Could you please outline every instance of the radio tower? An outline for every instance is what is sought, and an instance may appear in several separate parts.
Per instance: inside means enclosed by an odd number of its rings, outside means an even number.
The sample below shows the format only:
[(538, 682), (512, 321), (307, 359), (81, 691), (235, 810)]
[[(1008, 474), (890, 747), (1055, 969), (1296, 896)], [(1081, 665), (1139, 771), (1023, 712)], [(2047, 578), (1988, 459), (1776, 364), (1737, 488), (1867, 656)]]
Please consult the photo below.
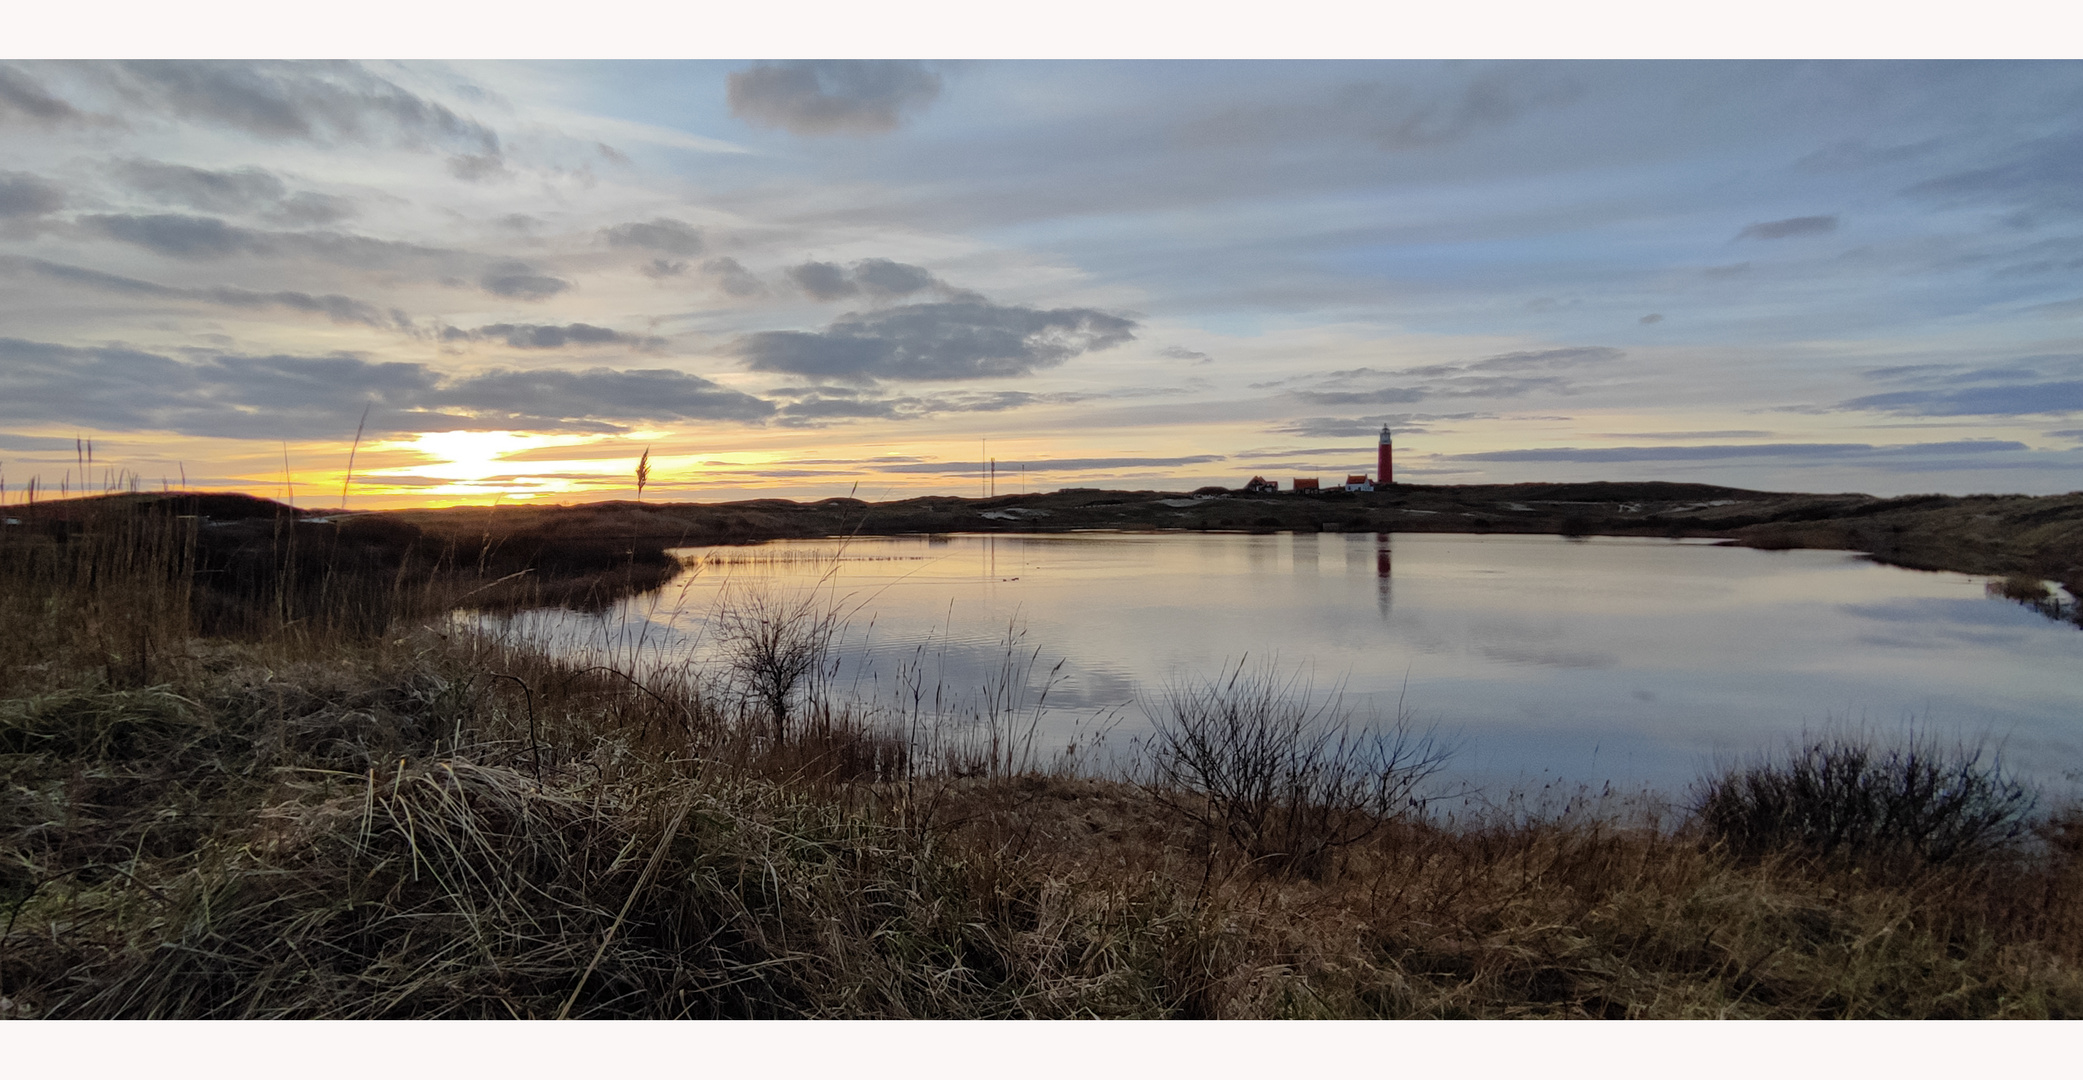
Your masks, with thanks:
[(1377, 471), (1377, 483), (1383, 486), (1393, 485), (1393, 449), (1392, 438), (1389, 426), (1385, 423), (1382, 427), (1379, 440)]

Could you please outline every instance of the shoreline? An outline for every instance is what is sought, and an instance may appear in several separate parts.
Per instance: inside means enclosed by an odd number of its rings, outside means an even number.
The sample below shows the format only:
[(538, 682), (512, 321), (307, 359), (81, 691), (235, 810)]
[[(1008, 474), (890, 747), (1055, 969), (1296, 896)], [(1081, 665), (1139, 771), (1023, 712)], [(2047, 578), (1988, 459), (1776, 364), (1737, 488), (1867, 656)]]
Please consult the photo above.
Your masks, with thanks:
[(431, 509), (371, 512), (456, 540), (485, 535), (539, 538), (619, 537), (661, 548), (868, 535), (1073, 531), (1491, 533), (1720, 539), (1765, 551), (1802, 548), (1854, 551), (1888, 565), (2001, 577), (2024, 576), (2059, 582), (2074, 596), (2083, 596), (2083, 493), (2054, 496), (1912, 496), (1890, 499), (1867, 496), (1764, 493), (1700, 485), (1595, 483), (1433, 487), (1407, 484), (1374, 493), (1262, 494), (1081, 489), (988, 498), (936, 496), (877, 503), (835, 498), (809, 503), (767, 499), (722, 503), (598, 503), (567, 506)]
[(301, 510), (247, 495), (188, 493), (101, 496), (9, 508), (10, 528), (45, 528), (55, 537), (102, 509), (124, 507), (196, 517), (205, 575), (239, 567), (249, 578), (262, 572), (287, 520), (292, 541), (335, 561), (348, 550), (357, 571), (426, 583), (442, 577), (483, 608), (550, 604), (591, 608), (661, 586), (678, 568), (670, 548), (869, 535), (1098, 531), (1268, 534), (1278, 532), (1519, 534), (1713, 539), (1762, 550), (1812, 549), (1850, 551), (1890, 566), (2012, 579), (2006, 594), (2022, 600), (2045, 580), (2058, 583), (2074, 598), (2083, 597), (2083, 494), (1876, 497), (1860, 494), (1769, 493), (1696, 484), (1596, 482), (1592, 483), (1437, 486), (1401, 484), (1374, 492), (1329, 491), (1319, 494), (1083, 489), (993, 497), (929, 496), (875, 503), (843, 497), (806, 502), (770, 498), (717, 503), (606, 502), (358, 511)]

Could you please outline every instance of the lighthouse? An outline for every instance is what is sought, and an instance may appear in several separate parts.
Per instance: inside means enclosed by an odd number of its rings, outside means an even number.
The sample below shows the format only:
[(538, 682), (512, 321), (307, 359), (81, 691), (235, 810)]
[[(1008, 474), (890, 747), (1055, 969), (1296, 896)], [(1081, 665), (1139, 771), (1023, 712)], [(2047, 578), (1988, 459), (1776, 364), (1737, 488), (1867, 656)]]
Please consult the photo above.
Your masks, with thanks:
[(1392, 438), (1389, 426), (1385, 423), (1382, 427), (1379, 439), (1377, 471), (1377, 482), (1384, 487), (1393, 484), (1393, 449)]

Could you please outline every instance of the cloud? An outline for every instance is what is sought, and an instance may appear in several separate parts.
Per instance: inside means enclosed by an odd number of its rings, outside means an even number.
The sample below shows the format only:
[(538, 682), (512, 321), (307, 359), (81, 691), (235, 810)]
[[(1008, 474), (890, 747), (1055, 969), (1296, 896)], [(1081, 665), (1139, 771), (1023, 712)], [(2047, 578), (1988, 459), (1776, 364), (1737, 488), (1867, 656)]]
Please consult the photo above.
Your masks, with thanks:
[(923, 267), (882, 258), (870, 258), (854, 263), (852, 275), (862, 290), (873, 297), (890, 298), (904, 297), (930, 289), (948, 289)]
[(1520, 396), (1538, 390), (1567, 394), (1576, 389), (1567, 372), (1577, 367), (1608, 363), (1626, 355), (1620, 350), (1600, 345), (1509, 352), (1465, 363), (1427, 365), (1392, 371), (1363, 368), (1329, 372), (1323, 378), (1330, 387), (1362, 379), (1390, 375), (1416, 384), (1365, 390), (1323, 389), (1294, 391), (1292, 396), (1315, 405), (1410, 404), (1433, 398), (1495, 398)]
[(227, 306), (238, 307), (281, 307), (313, 314), (324, 314), (337, 323), (354, 323), (383, 328), (406, 325), (410, 321), (394, 310), (387, 316), (371, 304), (338, 294), (315, 295), (294, 291), (261, 292), (227, 287), (212, 287), (189, 291), (194, 297)]
[(1583, 365), (1607, 363), (1622, 358), (1625, 354), (1622, 350), (1601, 346), (1581, 346), (1541, 350), (1517, 351), (1496, 355), (1464, 364), (1432, 365), (1403, 369), (1398, 374), (1432, 377), (1465, 375), (1471, 373), (1504, 371), (1553, 370)]
[(511, 260), (497, 262), (487, 270), (479, 282), (484, 290), (498, 296), (529, 301), (540, 301), (572, 288), (571, 282), (538, 272), (527, 263)]
[(82, 285), (104, 291), (135, 295), (184, 296), (189, 291), (142, 280), (115, 275), (80, 267), (21, 257), (5, 257), (0, 264), (16, 270), (28, 270), (53, 280)]
[(727, 99), (733, 115), (759, 126), (784, 129), (798, 135), (872, 134), (894, 130), (908, 113), (915, 113), (931, 103), (940, 93), (941, 79), (918, 62), (897, 60), (818, 60), (758, 64), (728, 77)]
[(640, 349), (653, 349), (665, 344), (660, 338), (626, 334), (615, 330), (576, 322), (564, 326), (502, 323), (480, 327), (474, 331), (462, 331), (451, 327), (443, 336), (453, 341), (458, 336), (474, 340), (497, 339), (515, 349), (558, 349), (573, 345), (621, 344)]
[(454, 377), (417, 363), (371, 361), (347, 353), (318, 356), (218, 354), (183, 360), (122, 347), (84, 348), (0, 338), (0, 423), (73, 424), (103, 430), (150, 430), (229, 438), (295, 438), (352, 428), (354, 419), (368, 405), (370, 431), (511, 430), (621, 432), (628, 422), (758, 421), (774, 413), (773, 404), (688, 373), (662, 369), (498, 370)]
[(1739, 438), (1760, 438), (1770, 435), (1771, 432), (1759, 430), (1732, 429), (1726, 430), (1681, 431), (1677, 432), (1635, 432), (1608, 435), (1602, 437), (1637, 439), (1670, 440), (1674, 441), (1716, 438), (1722, 439)]
[(436, 408), (464, 409), (479, 420), (501, 416), (531, 428), (549, 422), (567, 425), (597, 418), (658, 421), (759, 420), (774, 413), (773, 404), (694, 375), (668, 369), (611, 370), (605, 367), (576, 371), (552, 369), (523, 371), (499, 370), (451, 380), (429, 399)]
[(1794, 237), (1820, 235), (1835, 231), (1839, 224), (1838, 215), (1828, 215), (1799, 217), (1766, 222), (1753, 223), (1741, 229), (1734, 239), (1750, 239), (1773, 240)]
[(296, 225), (321, 225), (330, 224), (355, 216), (358, 209), (353, 200), (311, 191), (299, 191), (280, 201), (267, 215), (274, 220)]
[(449, 260), (459, 256), (457, 252), (402, 242), (382, 240), (366, 236), (328, 231), (304, 231), (300, 232), (259, 232), (248, 234), (257, 240), (256, 251), (318, 261), (351, 268), (384, 270), (395, 269), (426, 260)]
[(0, 338), (0, 422), (74, 424), (104, 430), (166, 430), (206, 436), (269, 437), (310, 434), (339, 426), (365, 402), (404, 405), (431, 390), (436, 379), (420, 365), (371, 363), (352, 357), (307, 358), (226, 356), (186, 363), (166, 356), (118, 347), (83, 348)]
[[(1407, 404), (1419, 402), (1433, 395), (1433, 391), (1421, 388), (1384, 388), (1379, 390), (1350, 392), (1332, 391), (1298, 391), (1295, 396), (1312, 404), (1327, 405)], [(1522, 386), (1518, 393), (1531, 388)], [(1515, 380), (1523, 385), (1525, 380)]]
[(1898, 391), (1855, 398), (1839, 403), (1836, 408), (1931, 416), (2010, 416), (2083, 412), (2083, 379), (1953, 389)]
[(1381, 424), (1392, 422), (1386, 418), (1364, 417), (1349, 419), (1330, 417), (1304, 417), (1279, 425), (1272, 429), (1278, 432), (1319, 438), (1350, 437), (1357, 438), (1377, 434)]
[(1995, 164), (1936, 177), (1906, 189), (1905, 194), (1945, 200), (1990, 202), (2036, 210), (2076, 213), (2083, 210), (2083, 192), (2078, 191), (2077, 176), (2083, 173), (2083, 132), (2071, 131), (2020, 145)]
[(1662, 322), (1665, 317), (1659, 313), (1652, 313), (1642, 317), (1637, 321), (1644, 325), (1651, 325)]
[(450, 175), (467, 182), (479, 183), (509, 178), (513, 174), (506, 166), (501, 155), (496, 152), (452, 155), (447, 159), (445, 166)]
[(780, 409), (781, 423), (792, 427), (823, 426), (818, 422), (845, 419), (897, 419), (917, 415), (918, 399), (866, 399), (816, 396), (796, 401)]
[(22, 120), (46, 126), (64, 122), (78, 122), (85, 116), (69, 104), (51, 95), (29, 75), (12, 66), (0, 65), (0, 118)]
[(264, 252), (269, 249), (264, 238), (250, 230), (231, 225), (218, 218), (176, 214), (140, 215), (90, 215), (80, 219), (83, 224), (111, 238), (145, 248), (159, 254), (180, 259), (216, 259), (243, 252)]
[(979, 299), (907, 305), (868, 313), (849, 313), (821, 332), (773, 331), (745, 335), (734, 346), (749, 368), (843, 381), (972, 379), (1024, 375), (1087, 352), (1101, 350), (1133, 340), (1137, 322), (1089, 308), (1040, 309), (998, 305)]
[(73, 438), (18, 436), (0, 433), (0, 450), (18, 453), (62, 452), (73, 452), (77, 445)]
[(2000, 440), (1969, 440), (1961, 441), (1883, 446), (1846, 443), (1789, 443), (1583, 448), (1568, 447), (1499, 451), (1449, 455), (1451, 461), (1613, 463), (1680, 461), (1711, 461), (1767, 457), (1839, 461), (1870, 461), (1903, 458), (1922, 459), (2029, 449), (2023, 443)]
[(1063, 403), (1085, 400), (1087, 395), (1075, 393), (1037, 394), (1020, 391), (959, 391), (929, 396), (925, 401), (925, 412), (998, 412), (1040, 403)]
[(765, 285), (750, 271), (732, 257), (717, 257), (702, 263), (702, 271), (709, 276), (723, 292), (733, 297), (744, 298), (758, 295), (766, 291)]
[(1432, 87), (1380, 80), (1355, 82), (1341, 79), (1296, 102), (1228, 106), (1184, 125), (1182, 136), (1201, 145), (1232, 145), (1242, 142), (1305, 140), (1330, 136), (1359, 140), (1381, 151), (1396, 152), (1442, 148), (1509, 125), (1536, 110), (1566, 107), (1583, 94), (1575, 79), (1528, 66), (1485, 70)]
[(1348, 445), (1341, 447), (1327, 447), (1277, 451), (1254, 450), (1238, 455), (1239, 458), (1258, 460), (1285, 458), (1349, 455), (1356, 451), (1356, 447)]
[(0, 172), (0, 219), (38, 217), (54, 212), (64, 206), (66, 201), (64, 193), (53, 185), (35, 175), (13, 172)]
[(264, 139), (361, 143), (389, 142), (413, 148), (446, 151), (467, 162), (462, 171), (482, 173), (496, 166), (501, 153), (498, 135), (490, 128), (349, 62), (207, 61), (127, 61), (103, 68), (116, 89), (136, 107), (165, 112), (181, 118), (231, 127)]
[(133, 160), (118, 163), (113, 170), (130, 188), (163, 201), (206, 211), (235, 213), (251, 210), (257, 205), (273, 203), (285, 197), (288, 189), (282, 180), (269, 171), (255, 167), (232, 170), (208, 170), (147, 160)]
[(272, 172), (254, 166), (233, 170), (209, 170), (142, 159), (117, 162), (111, 171), (132, 190), (162, 202), (215, 213), (253, 213), (296, 224), (327, 224), (353, 216), (356, 207), (351, 200), (309, 191), (289, 192), (286, 182)]
[(847, 278), (845, 270), (835, 263), (810, 261), (787, 269), (785, 273), (796, 286), (814, 299), (827, 301), (858, 294), (860, 290), (857, 284)]
[(1496, 414), (1484, 412), (1463, 412), (1447, 414), (1415, 413), (1380, 414), (1350, 418), (1320, 417), (1300, 418), (1269, 429), (1276, 432), (1313, 437), (1329, 437), (1376, 438), (1383, 424), (1390, 425), (1395, 433), (1427, 431), (1427, 423), (1442, 421), (1463, 421), (1473, 419), (1497, 419)]
[(689, 264), (683, 261), (664, 258), (655, 258), (638, 267), (638, 271), (654, 279), (662, 279), (684, 275), (689, 268)]
[(2067, 318), (2083, 315), (2083, 297), (2068, 300), (2034, 305), (2021, 310), (2051, 318)]
[[(1208, 463), (1227, 460), (1227, 455), (1196, 455), (1170, 458), (1134, 457), (1017, 460), (1001, 459), (996, 462), (1000, 472), (1024, 469), (1033, 472), (1054, 472), (1162, 468)], [(975, 475), (985, 464), (980, 462), (957, 462), (875, 465), (874, 471), (889, 473), (918, 474)]]
[(1940, 140), (1928, 139), (1910, 143), (1877, 147), (1861, 139), (1847, 139), (1809, 154), (1795, 163), (1796, 169), (1818, 173), (1847, 172), (1871, 169), (1910, 161), (1935, 149), (1940, 145)]
[(773, 393), (799, 399), (780, 409), (777, 423), (793, 427), (817, 427), (834, 420), (873, 418), (906, 421), (948, 413), (999, 412), (1037, 404), (1083, 400), (1083, 394), (1036, 394), (1019, 391), (956, 392), (923, 396), (873, 396), (845, 387), (821, 385), (810, 387), (784, 388)]
[(809, 261), (787, 269), (785, 273), (798, 289), (817, 300), (826, 301), (861, 295), (880, 300), (900, 298), (931, 290), (953, 299), (981, 299), (977, 294), (952, 288), (921, 267), (882, 258), (871, 258), (854, 262), (850, 268), (829, 262)]
[(603, 235), (611, 246), (642, 249), (680, 256), (695, 256), (704, 249), (704, 237), (699, 229), (684, 222), (675, 219), (661, 217), (648, 222), (633, 222), (616, 225), (604, 230)]
[(1191, 361), (1198, 364), (1210, 363), (1213, 358), (1208, 354), (1178, 346), (1169, 346), (1159, 351), (1159, 355), (1167, 358)]
[(84, 227), (114, 240), (129, 243), (170, 258), (194, 261), (215, 260), (238, 254), (309, 259), (357, 269), (395, 269), (415, 261), (452, 258), (459, 253), (417, 245), (329, 231), (292, 232), (251, 229), (229, 223), (220, 218), (178, 214), (132, 215), (86, 215), (77, 220)]

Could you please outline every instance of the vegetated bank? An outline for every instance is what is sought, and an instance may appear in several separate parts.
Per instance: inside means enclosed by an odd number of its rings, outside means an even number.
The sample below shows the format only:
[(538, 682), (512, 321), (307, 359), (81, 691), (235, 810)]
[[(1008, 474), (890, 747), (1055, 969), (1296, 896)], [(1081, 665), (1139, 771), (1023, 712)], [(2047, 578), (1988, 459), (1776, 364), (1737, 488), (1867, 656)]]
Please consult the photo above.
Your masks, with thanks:
[(2073, 1016), (2083, 1013), (2083, 814), (2023, 789), (1970, 749), (1825, 737), (1731, 769), (1668, 801), (1426, 805), (1417, 785), (1440, 751), (1410, 731), (1351, 729), (1275, 671), (1241, 669), (1170, 695), (1137, 775), (1090, 775), (1023, 742), (1035, 688), (1016, 664), (977, 708), (880, 708), (786, 676), (795, 649), (817, 650), (819, 612), (756, 599), (738, 610), (726, 668), (626, 671), (447, 630), (440, 613), (525, 584), (482, 542), (482, 571), (436, 532), (409, 562), (357, 553), (344, 526), (330, 545), (295, 526), (220, 543), (183, 507), (114, 500), (0, 530), (0, 1014), (13, 1017), (1402, 1016)]

